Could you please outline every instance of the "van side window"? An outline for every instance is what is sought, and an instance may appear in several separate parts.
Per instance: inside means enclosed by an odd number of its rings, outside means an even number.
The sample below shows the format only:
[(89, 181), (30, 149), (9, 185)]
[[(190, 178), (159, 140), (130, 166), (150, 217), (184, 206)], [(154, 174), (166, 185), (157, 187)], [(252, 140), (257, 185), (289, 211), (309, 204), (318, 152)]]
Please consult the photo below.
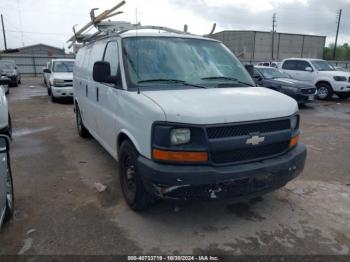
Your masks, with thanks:
[(303, 71), (305, 71), (305, 68), (310, 67), (312, 66), (306, 61), (298, 61), (296, 66), (296, 70)]
[(282, 66), (282, 69), (291, 70), (298, 70), (296, 69), (297, 61), (295, 60), (287, 60), (289, 61), (285, 61)]
[(116, 76), (118, 71), (119, 65), (119, 64), (118, 45), (116, 41), (113, 41), (108, 43), (105, 51), (104, 57), (104, 61), (109, 62), (110, 64), (111, 70), (111, 74), (112, 76)]

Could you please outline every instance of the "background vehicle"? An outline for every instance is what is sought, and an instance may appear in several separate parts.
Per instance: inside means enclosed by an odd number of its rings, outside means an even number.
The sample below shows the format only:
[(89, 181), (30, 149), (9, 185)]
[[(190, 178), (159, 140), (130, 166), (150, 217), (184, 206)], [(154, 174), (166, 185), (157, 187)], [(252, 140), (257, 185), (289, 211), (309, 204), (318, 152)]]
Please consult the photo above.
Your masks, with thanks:
[(266, 67), (256, 66), (254, 68), (254, 72), (253, 79), (258, 85), (266, 87), (277, 91), (285, 94), (295, 99), (299, 104), (303, 104), (314, 100), (314, 97), (316, 92), (316, 88), (312, 84), (293, 79), (285, 72), (279, 69), (270, 67)]
[(256, 64), (259, 66), (264, 66), (277, 68), (279, 67), (281, 63), (279, 62), (260, 62)]
[(10, 81), (10, 79), (8, 77), (4, 76), (0, 76), (0, 80), (2, 84), (0, 84), (0, 85), (3, 89), (5, 93), (5, 94), (9, 94), (9, 88), (8, 84)]
[(327, 61), (318, 59), (310, 59), (290, 58), (282, 61), (281, 68), (294, 78), (298, 80), (305, 81), (310, 83), (314, 85), (317, 89), (317, 97), (322, 100), (330, 99), (334, 93), (340, 98), (345, 99), (350, 97), (350, 72), (336, 71), (333, 66), (328, 63)]
[(10, 164), (9, 145), (9, 138), (4, 135), (0, 135), (0, 230), (3, 224), (3, 223), (8, 221), (13, 215), (14, 209), (14, 197), (13, 184), (11, 168)]
[[(8, 104), (7, 99), (5, 94), (5, 90), (2, 88), (0, 88), (0, 134), (4, 134), (10, 136), (8, 137), (12, 137), (12, 124), (10, 114), (8, 108)], [(1, 78), (0, 81), (0, 85), (4, 85), (8, 84), (9, 79), (5, 79)]]
[[(49, 69), (51, 72), (51, 60), (49, 63), (48, 61), (45, 68), (43, 68), (43, 80), (47, 88), (49, 88), (49, 85), (50, 73), (48, 73), (48, 71)], [(44, 70), (47, 69), (48, 69), (48, 70)]]
[(0, 60), (0, 67), (1, 75), (6, 76), (11, 79), (9, 85), (14, 86), (18, 86), (21, 82), (21, 75), (19, 70), (14, 61), (8, 60)]
[(50, 68), (43, 70), (44, 74), (48, 74), (49, 79), (48, 84), (48, 94), (51, 98), (51, 102), (57, 102), (59, 98), (73, 98), (73, 75), (74, 59), (54, 59), (49, 64)]
[(79, 135), (85, 137), (91, 134), (119, 163), (119, 174), (121, 186), (125, 200), (132, 209), (139, 210), (147, 208), (152, 201), (158, 198), (182, 200), (208, 200), (224, 198), (248, 198), (254, 195), (263, 194), (281, 187), (300, 173), (303, 168), (306, 156), (306, 149), (298, 140), (298, 126), (299, 120), (297, 103), (287, 96), (265, 88), (256, 87), (248, 72), (235, 56), (219, 41), (192, 35), (156, 30), (152, 32), (142, 32), (142, 27), (138, 27), (138, 32), (132, 31), (108, 35), (80, 48), (76, 60), (74, 72), (74, 97), (76, 118)]

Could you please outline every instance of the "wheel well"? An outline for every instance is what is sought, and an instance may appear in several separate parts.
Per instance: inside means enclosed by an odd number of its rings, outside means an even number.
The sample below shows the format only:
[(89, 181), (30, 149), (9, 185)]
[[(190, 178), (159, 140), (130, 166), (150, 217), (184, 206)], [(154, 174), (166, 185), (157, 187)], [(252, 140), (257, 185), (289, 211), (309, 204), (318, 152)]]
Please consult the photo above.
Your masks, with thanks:
[(124, 133), (120, 133), (118, 136), (117, 143), (117, 151), (119, 151), (121, 144), (126, 140), (127, 140), (131, 141), (128, 136)]
[(320, 81), (316, 83), (316, 87), (317, 87), (321, 84), (327, 84), (328, 85), (332, 88), (331, 84), (329, 82), (325, 81)]

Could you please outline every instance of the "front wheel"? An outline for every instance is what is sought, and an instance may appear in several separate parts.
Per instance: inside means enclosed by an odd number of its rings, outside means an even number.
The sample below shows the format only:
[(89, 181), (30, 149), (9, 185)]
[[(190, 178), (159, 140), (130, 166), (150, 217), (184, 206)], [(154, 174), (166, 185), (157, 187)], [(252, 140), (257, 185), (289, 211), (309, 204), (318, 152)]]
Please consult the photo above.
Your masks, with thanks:
[(331, 98), (333, 94), (333, 92), (332, 88), (329, 84), (325, 83), (321, 83), (317, 85), (317, 98), (321, 100), (327, 100)]
[(58, 98), (55, 97), (51, 91), (51, 100), (53, 103), (57, 103), (58, 102)]
[(90, 134), (87, 128), (84, 126), (80, 111), (78, 106), (76, 105), (75, 111), (76, 115), (76, 122), (79, 136), (83, 138), (86, 138), (90, 136)]
[[(6, 222), (13, 216), (14, 210), (14, 196), (13, 185), (12, 174), (10, 165), (10, 161), (7, 161), (8, 165), (6, 173), (6, 206), (5, 213), (4, 222)], [(9, 156), (10, 155), (6, 156), (9, 157)]]
[(138, 154), (132, 143), (128, 140), (125, 140), (122, 144), (119, 151), (119, 172), (120, 182), (124, 198), (131, 209), (138, 211), (144, 210), (148, 208), (152, 202), (152, 198), (151, 197), (146, 190), (140, 176), (136, 171), (135, 167)]

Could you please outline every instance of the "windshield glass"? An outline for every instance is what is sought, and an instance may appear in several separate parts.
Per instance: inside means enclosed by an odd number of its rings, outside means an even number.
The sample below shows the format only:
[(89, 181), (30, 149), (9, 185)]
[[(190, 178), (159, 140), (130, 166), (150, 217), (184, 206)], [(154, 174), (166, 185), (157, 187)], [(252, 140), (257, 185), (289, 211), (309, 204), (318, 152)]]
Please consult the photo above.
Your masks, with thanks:
[(320, 60), (318, 61), (311, 61), (311, 62), (315, 68), (319, 71), (335, 71), (334, 67), (333, 67), (326, 61)]
[[(123, 39), (123, 51), (127, 67), (127, 72), (133, 85), (141, 84), (142, 86), (156, 83), (152, 81), (148, 82), (146, 80), (167, 80), (169, 79), (181, 81), (192, 84), (196, 84), (208, 87), (214, 84), (227, 83), (237, 84), (234, 86), (241, 86), (254, 85), (250, 76), (242, 65), (221, 43), (214, 41), (183, 38), (163, 37), (132, 37)], [(157, 84), (161, 85), (174, 84), (174, 81), (158, 81)], [(239, 82), (248, 83), (245, 85)]]
[(75, 61), (57, 61), (53, 63), (53, 72), (73, 72), (74, 62)]
[(281, 70), (273, 68), (258, 68), (258, 69), (262, 74), (264, 77), (265, 78), (269, 79), (280, 78), (290, 78), (290, 76), (288, 74)]

